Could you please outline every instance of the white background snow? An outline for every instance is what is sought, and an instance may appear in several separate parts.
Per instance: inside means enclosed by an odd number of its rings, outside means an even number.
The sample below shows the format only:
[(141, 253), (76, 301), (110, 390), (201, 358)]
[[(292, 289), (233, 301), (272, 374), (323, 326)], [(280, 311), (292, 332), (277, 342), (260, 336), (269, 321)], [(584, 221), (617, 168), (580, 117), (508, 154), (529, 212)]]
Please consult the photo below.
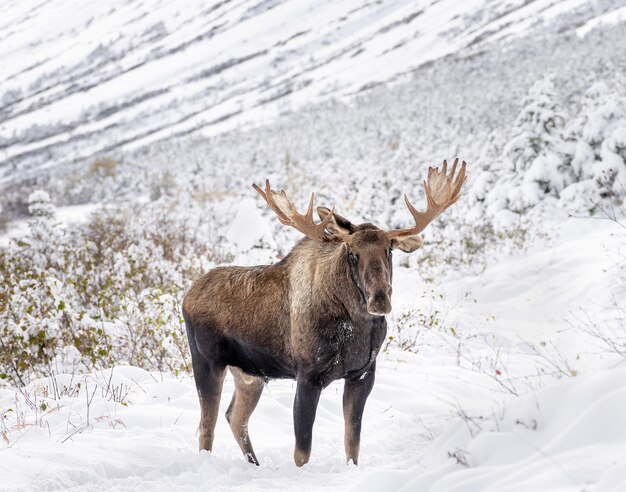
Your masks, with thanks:
[[(425, 233), (426, 247), (412, 256), (396, 253), (389, 342), (379, 357), (376, 383), (365, 410), (359, 467), (344, 464), (341, 381), (333, 383), (322, 394), (315, 423), (312, 460), (302, 469), (293, 465), (292, 381), (270, 381), (249, 424), (260, 468), (246, 463), (222, 415), (218, 421), (213, 454), (197, 451), (198, 402), (192, 377), (119, 364), (103, 370), (32, 379), (23, 389), (0, 380), (0, 490), (225, 490), (584, 491), (626, 491), (626, 336), (623, 197), (626, 172), (626, 92), (623, 50), (625, 5), (619, 1), (546, 0), (338, 2), (331, 1), (131, 2), (124, 0), (96, 3), (65, 0), (54, 2), (11, 2), (0, 7), (0, 170), (6, 226), (0, 247), (10, 248), (11, 238), (27, 237), (30, 221), (12, 210), (23, 194), (41, 187), (59, 204), (54, 218), (69, 231), (95, 211), (118, 207), (127, 213), (128, 229), (167, 230), (168, 222), (194, 230), (194, 239), (236, 265), (272, 262), (290, 250), (298, 235), (278, 225), (249, 186), (268, 177), (302, 204), (310, 192), (353, 220), (372, 220), (384, 227), (406, 224), (408, 214), (398, 199), (406, 191), (418, 205), (425, 166), (458, 155), (468, 160), (470, 176), (463, 200)], [(115, 174), (91, 165), (95, 157), (116, 157)], [(466, 251), (484, 235), (497, 239), (473, 256)], [(223, 416), (234, 386), (228, 376), (221, 403)], [(208, 269), (215, 259), (195, 259)]]

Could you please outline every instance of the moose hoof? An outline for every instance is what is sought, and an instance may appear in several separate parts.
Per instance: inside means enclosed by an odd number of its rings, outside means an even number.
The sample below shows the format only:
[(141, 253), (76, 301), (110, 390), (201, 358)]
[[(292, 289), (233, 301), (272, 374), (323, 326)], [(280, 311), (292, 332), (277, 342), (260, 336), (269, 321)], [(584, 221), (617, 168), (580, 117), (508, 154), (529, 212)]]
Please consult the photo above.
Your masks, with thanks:
[(296, 449), (294, 452), (294, 459), (296, 466), (301, 467), (309, 461), (310, 456), (310, 452), (307, 452)]

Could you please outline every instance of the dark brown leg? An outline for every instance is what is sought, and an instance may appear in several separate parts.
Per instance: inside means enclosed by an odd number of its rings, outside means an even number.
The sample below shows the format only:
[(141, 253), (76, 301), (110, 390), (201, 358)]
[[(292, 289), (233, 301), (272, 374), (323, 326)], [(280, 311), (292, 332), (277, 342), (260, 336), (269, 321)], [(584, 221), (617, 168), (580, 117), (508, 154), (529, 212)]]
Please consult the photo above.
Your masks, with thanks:
[(345, 379), (343, 401), (343, 405), (345, 428), (344, 440), (347, 462), (352, 460), (355, 465), (358, 463), (362, 417), (366, 401), (372, 389), (375, 378), (375, 364), (372, 364), (369, 370), (360, 378), (352, 380)]
[(307, 463), (310, 457), (312, 444), (312, 429), (316, 414), (316, 410), (321, 392), (322, 388), (320, 384), (311, 383), (306, 381), (298, 381), (294, 405), (294, 425), (296, 444), (294, 454), (294, 459), (297, 466), (301, 466)]

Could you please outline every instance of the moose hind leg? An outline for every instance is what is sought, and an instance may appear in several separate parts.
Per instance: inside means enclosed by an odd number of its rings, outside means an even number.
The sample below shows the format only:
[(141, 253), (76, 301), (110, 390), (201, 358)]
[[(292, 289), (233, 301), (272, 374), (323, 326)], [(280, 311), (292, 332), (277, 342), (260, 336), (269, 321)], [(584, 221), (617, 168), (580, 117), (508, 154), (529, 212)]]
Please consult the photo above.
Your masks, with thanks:
[(229, 423), (234, 436), (245, 457), (249, 462), (258, 466), (259, 464), (251, 443), (248, 431), (248, 423), (251, 415), (257, 405), (263, 390), (265, 381), (259, 377), (246, 375), (241, 369), (234, 367), (229, 368), (234, 377), (235, 389), (231, 402), (226, 413), (226, 418)]
[(214, 431), (218, 413), (223, 383), (225, 375), (225, 367), (212, 364), (208, 361), (197, 356), (192, 362), (194, 377), (197, 389), (200, 404), (201, 416), (199, 428), (199, 449), (202, 450), (212, 451), (214, 436)]
[(362, 417), (366, 401), (372, 389), (375, 378), (375, 363), (359, 378), (350, 380), (349, 378), (345, 380), (343, 399), (343, 408), (345, 427), (344, 441), (347, 463), (351, 460), (355, 465), (358, 464), (358, 460), (360, 448), (360, 438)]

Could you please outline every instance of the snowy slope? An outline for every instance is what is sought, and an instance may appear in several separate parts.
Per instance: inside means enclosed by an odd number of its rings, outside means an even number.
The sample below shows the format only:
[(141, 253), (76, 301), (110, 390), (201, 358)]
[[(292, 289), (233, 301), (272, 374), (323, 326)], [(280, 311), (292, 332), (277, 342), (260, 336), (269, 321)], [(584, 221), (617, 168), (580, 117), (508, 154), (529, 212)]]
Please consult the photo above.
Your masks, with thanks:
[[(559, 98), (569, 100), (568, 117), (591, 115), (579, 110), (580, 95), (595, 81), (614, 81), (619, 95), (625, 58), (621, 46), (624, 29), (606, 27), (626, 20), (622, 0), (394, 0), (390, 1), (234, 0), (215, 2), (112, 1), (100, 3), (60, 0), (53, 2), (13, 2), (0, 5), (0, 191), (10, 222), (0, 245), (29, 232), (26, 198), (34, 188), (44, 187), (60, 206), (55, 219), (67, 225), (85, 221), (90, 211), (119, 207), (132, 248), (180, 279), (190, 255), (212, 253), (211, 261), (258, 265), (286, 253), (299, 235), (283, 227), (251, 198), (250, 182), (269, 178), (300, 202), (310, 192), (355, 220), (371, 220), (383, 226), (405, 225), (409, 215), (398, 199), (404, 191), (419, 202), (421, 166), (458, 153), (470, 162), (472, 179), (502, 162), (502, 149), (528, 86), (551, 71), (559, 72)], [(482, 213), (468, 215), (471, 181), (464, 200), (425, 232), (426, 247), (412, 256), (395, 255), (394, 292), (389, 344), (380, 355), (376, 385), (366, 408), (359, 468), (344, 465), (341, 381), (324, 390), (317, 415), (311, 463), (300, 470), (293, 465), (292, 407), (295, 382), (270, 382), (249, 425), (261, 468), (246, 464), (222, 416), (218, 422), (214, 454), (197, 453), (198, 402), (192, 379), (123, 365), (87, 375), (62, 374), (29, 383), (23, 393), (0, 379), (0, 490), (372, 490), (443, 491), (514, 490), (621, 491), (626, 487), (625, 402), (626, 314), (614, 304), (625, 288), (615, 283), (625, 233), (614, 222), (567, 217), (553, 195), (519, 217), (509, 238)], [(191, 240), (204, 247), (166, 264), (143, 236), (154, 233), (180, 243)], [(230, 401), (233, 385), (228, 377), (222, 400), (222, 415)], [(354, 97), (375, 84), (404, 82)], [(618, 157), (624, 148), (606, 137)], [(113, 158), (85, 168), (99, 155)], [(204, 256), (192, 258), (203, 266), (213, 265)], [(600, 107), (612, 116), (619, 104)], [(124, 277), (123, 262), (110, 269)], [(428, 61), (445, 58), (429, 69)]]
[[(590, 316), (603, 313), (602, 323), (615, 323), (615, 313), (607, 308), (616, 288), (609, 270), (613, 263), (610, 253), (623, 241), (619, 227), (610, 222), (568, 219), (548, 244), (535, 244), (527, 253), (502, 260), (479, 277), (454, 278), (425, 286), (413, 269), (397, 268), (394, 278), (394, 331), (399, 327), (399, 318), (414, 309), (446, 313), (444, 326), (430, 327), (421, 324), (411, 330), (417, 337), (417, 353), (389, 350), (380, 355), (376, 385), (366, 407), (359, 468), (344, 465), (340, 382), (333, 383), (322, 395), (314, 431), (312, 462), (300, 470), (293, 465), (292, 405), (295, 386), (291, 381), (270, 382), (250, 423), (251, 435), (262, 466), (257, 468), (245, 462), (222, 416), (218, 422), (214, 454), (196, 452), (198, 407), (193, 380), (149, 373), (138, 368), (118, 367), (83, 378), (62, 375), (28, 385), (29, 404), (16, 390), (0, 390), (0, 436), (6, 439), (0, 451), (0, 490), (243, 490), (418, 490), (422, 491), (537, 490), (623, 490), (626, 452), (622, 411), (626, 385), (623, 359), (602, 350), (584, 331), (565, 322), (582, 305)], [(550, 347), (554, 342), (565, 362), (547, 351), (534, 353), (529, 347)], [(222, 400), (222, 414), (226, 409), (233, 387), (228, 377)], [(568, 377), (552, 370), (550, 361), (571, 371)], [(429, 297), (431, 287), (437, 295)]]
[(176, 135), (219, 132), (246, 121), (263, 121), (285, 111), (329, 97), (343, 97), (378, 83), (390, 81), (431, 60), (523, 33), (533, 26), (548, 23), (559, 14), (587, 8), (591, 18), (594, 9), (582, 0), (436, 0), (373, 2), (350, 0), (340, 2), (311, 0), (283, 1), (164, 2), (160, 0), (97, 2), (66, 0), (53, 2), (10, 2), (0, 6), (0, 174), (11, 174), (28, 165), (50, 166), (122, 148), (131, 148)]
[[(353, 490), (379, 490), (381, 485), (394, 481), (402, 485), (397, 489), (405, 492), (419, 490), (458, 492), (489, 491), (573, 491), (588, 490), (621, 492), (626, 486), (626, 428), (621, 410), (626, 403), (626, 370), (622, 368), (590, 375), (579, 380), (568, 380), (502, 406), (490, 415), (469, 415), (467, 419), (457, 423), (438, 440), (425, 464), (429, 471), (421, 473), (414, 469), (408, 472), (376, 473), (363, 479)], [(448, 453), (456, 453), (452, 460)]]

